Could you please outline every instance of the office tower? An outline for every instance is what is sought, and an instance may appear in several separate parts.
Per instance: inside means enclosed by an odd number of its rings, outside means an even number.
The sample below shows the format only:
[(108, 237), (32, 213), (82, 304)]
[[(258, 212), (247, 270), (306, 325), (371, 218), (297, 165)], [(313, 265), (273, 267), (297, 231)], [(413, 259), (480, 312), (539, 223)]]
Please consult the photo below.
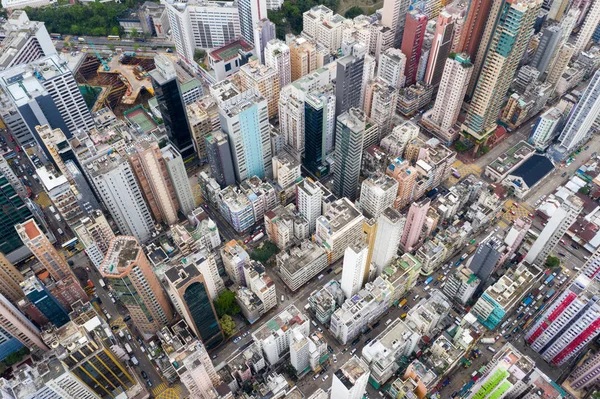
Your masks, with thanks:
[(320, 91), (314, 91), (307, 94), (304, 103), (304, 121), (303, 125), (304, 129), (304, 155), (302, 159), (303, 166), (316, 177), (321, 177), (325, 175), (329, 172), (325, 156), (330, 152), (333, 147), (333, 139), (335, 128), (336, 98), (333, 93), (333, 89), (330, 85), (326, 90)]
[(405, 78), (404, 75), (404, 71), (406, 63), (406, 57), (401, 50), (394, 48), (389, 48), (380, 56), (380, 63), (377, 76), (388, 84), (394, 87), (399, 88), (403, 87)]
[(114, 398), (122, 396), (128, 396), (134, 392), (125, 392), (135, 386), (136, 382), (125, 365), (112, 350), (114, 343), (114, 337), (107, 335), (106, 331), (110, 331), (110, 326), (100, 318), (92, 307), (89, 305), (79, 310), (79, 314), (74, 315), (74, 320), (61, 328), (52, 328), (44, 331), (43, 337), (45, 342), (54, 352), (56, 356), (76, 378), (94, 392), (100, 398)]
[(115, 295), (127, 308), (137, 329), (145, 336), (151, 336), (173, 319), (173, 313), (168, 299), (161, 287), (158, 279), (153, 270), (151, 265), (138, 241), (133, 236), (117, 236), (112, 241), (100, 270), (101, 275), (112, 288)]
[(454, 55), (447, 59), (443, 72), (435, 102), (431, 111), (426, 112), (423, 118), (425, 124), (431, 125), (433, 132), (444, 142), (448, 144), (454, 141), (458, 137), (459, 131), (453, 127), (456, 124), (467, 88), (473, 69), (469, 56), (465, 53), (459, 53)]
[(181, 93), (180, 87), (175, 68), (170, 60), (167, 56), (158, 54), (154, 59), (156, 68), (150, 72), (153, 87), (160, 111), (168, 137), (185, 159), (190, 158), (194, 153), (194, 149), (191, 131), (186, 116), (186, 108)]
[(362, 181), (359, 203), (365, 217), (370, 218), (378, 219), (379, 217), (385, 209), (393, 205), (397, 194), (398, 186), (398, 182), (390, 176), (378, 174), (379, 175), (372, 176)]
[(573, 370), (569, 376), (569, 385), (574, 389), (579, 391), (597, 384), (600, 377), (599, 369), (600, 365), (600, 352), (595, 355)]
[(258, 21), (254, 27), (254, 40), (255, 50), (258, 58), (263, 65), (266, 61), (265, 56), (265, 50), (267, 43), (272, 40), (276, 39), (276, 29), (275, 24), (270, 21), (267, 17), (265, 17)]
[(252, 88), (256, 89), (266, 100), (268, 105), (268, 115), (269, 119), (274, 118), (278, 113), (278, 103), (280, 95), (280, 91), (279, 74), (277, 70), (268, 66), (259, 64), (257, 60), (252, 60), (247, 64), (242, 66), (238, 73), (240, 80), (240, 89), (245, 90)]
[(403, 41), (403, 33), (405, 29), (405, 24), (408, 12), (409, 12), (411, 1), (409, 0), (384, 0), (381, 16), (382, 15), (381, 23), (392, 30), (394, 38), (393, 47), (396, 48), (400, 48)]
[(545, 28), (537, 48), (530, 65), (538, 70), (541, 76), (544, 74), (549, 67), (552, 59), (558, 47), (561, 43), (563, 35), (562, 27), (554, 25), (556, 26), (550, 26)]
[(0, 294), (0, 345), (1, 345), (14, 338), (18, 340), (22, 345), (30, 349), (38, 348), (45, 351), (49, 349), (41, 338), (39, 329), (19, 311), (17, 307), (11, 303), (7, 298)]
[(246, 42), (255, 44), (254, 29), (260, 20), (267, 17), (267, 9), (265, 0), (259, 0), (255, 1), (251, 0), (239, 0), (237, 4), (239, 15), (239, 19), (241, 34), (241, 36)]
[(291, 69), (290, 50), (289, 46), (282, 41), (277, 39), (275, 39), (268, 42), (265, 51), (265, 65), (270, 67), (275, 70), (278, 76), (280, 89), (291, 83)]
[(422, 46), (426, 31), (427, 19), (426, 15), (420, 14), (418, 10), (413, 10), (406, 14), (406, 20), (402, 42), (401, 50), (406, 58), (406, 66), (404, 70), (405, 80), (405, 86), (410, 86), (417, 82), (417, 73), (422, 50)]
[(196, 207), (194, 196), (192, 191), (183, 160), (180, 153), (171, 145), (168, 145), (160, 149), (162, 157), (171, 185), (172, 185), (179, 210), (186, 216), (190, 214)]
[(272, 159), (270, 141), (270, 129), (268, 119), (268, 107), (266, 99), (254, 88), (240, 93), (229, 81), (224, 81), (210, 87), (219, 104), (219, 114), (223, 131), (227, 134), (231, 148), (236, 181), (239, 183), (254, 175), (263, 178), (272, 172)]
[(600, 71), (597, 71), (590, 81), (579, 101), (571, 112), (559, 137), (556, 147), (558, 158), (565, 158), (579, 146), (588, 140), (593, 131), (592, 126), (600, 113)]
[(216, 131), (206, 138), (206, 147), (208, 159), (211, 171), (211, 177), (213, 177), (222, 188), (235, 184), (235, 178), (233, 162), (228, 137), (221, 131)]
[[(28, 194), (28, 192), (25, 188), (25, 186), (17, 175), (13, 170), (6, 159), (4, 157), (0, 157), (0, 175), (3, 175), (6, 179), (9, 185), (13, 187), (16, 192), (21, 198), (25, 198)], [(0, 102), (0, 108), (2, 105)]]
[(346, 248), (344, 255), (341, 283), (341, 288), (346, 298), (347, 299), (352, 298), (362, 287), (364, 276), (366, 272), (365, 270), (371, 266), (366, 263), (367, 258), (368, 247), (363, 241), (357, 241)]
[(20, 283), (24, 294), (43, 315), (55, 326), (59, 328), (68, 323), (70, 319), (67, 311), (49, 291), (36, 276), (32, 276)]
[(389, 265), (392, 260), (397, 254), (404, 225), (404, 221), (400, 214), (392, 207), (387, 207), (377, 219), (377, 228), (375, 238), (372, 261), (377, 270), (377, 276), (381, 275), (383, 268)]
[(120, 232), (134, 236), (141, 242), (146, 242), (155, 230), (153, 221), (149, 210), (143, 198), (142, 193), (131, 167), (127, 160), (115, 152), (105, 155), (101, 155), (90, 159), (84, 168), (88, 173), (97, 193), (119, 228)]
[(471, 271), (482, 281), (487, 281), (493, 272), (502, 255), (502, 243), (493, 237), (479, 245), (468, 266)]
[(461, 128), (479, 143), (485, 142), (491, 133), (495, 131), (497, 118), (505, 95), (513, 78), (519, 62), (529, 42), (537, 13), (541, 5), (541, 0), (528, 0), (522, 2), (514, 3), (504, 2), (502, 8), (483, 65), (464, 124)]
[(303, 37), (294, 37), (292, 41), (286, 42), (290, 49), (291, 82), (293, 82), (313, 72), (317, 69), (317, 52), (316, 45), (312, 42)]
[(339, 369), (332, 375), (331, 398), (361, 399), (365, 393), (370, 373), (368, 365), (357, 356), (353, 356)]
[[(196, 48), (209, 49), (215, 49), (239, 38), (241, 34), (240, 15), (238, 8), (234, 2), (216, 2), (195, 0), (188, 2), (178, 2), (169, 0), (164, 3), (168, 12), (170, 28), (178, 57), (191, 66), (194, 64), (194, 53)], [(196, 27), (202, 27), (202, 29), (193, 29)]]
[[(215, 388), (221, 386), (221, 379), (215, 370), (210, 356), (202, 343), (195, 339), (185, 343), (176, 351), (169, 353), (169, 361), (173, 364), (179, 378), (190, 394), (190, 397), (201, 399), (213, 399), (219, 396)], [(180, 325), (185, 323), (178, 323), (173, 327), (174, 333), (167, 335), (165, 329), (161, 332), (165, 338), (162, 342), (176, 342), (183, 336)], [(189, 329), (185, 326), (184, 334), (191, 335)]]
[(591, 280), (584, 275), (578, 275), (570, 285), (552, 301), (549, 305), (545, 307), (543, 315), (535, 321), (524, 337), (533, 350), (540, 354), (542, 358), (553, 365), (560, 366), (568, 362), (572, 357), (576, 356), (593, 340), (600, 334), (600, 305), (598, 301), (600, 290), (599, 283), (596, 279)]
[(425, 198), (412, 203), (409, 209), (400, 243), (401, 248), (406, 252), (411, 252), (419, 241), (427, 215), (427, 211), (429, 210), (430, 200)]
[(466, 53), (474, 60), (477, 56), (482, 37), (486, 28), (486, 23), (490, 14), (492, 4), (494, 0), (473, 0), (468, 7), (467, 15), (463, 26), (457, 51)]
[(309, 225), (309, 231), (311, 234), (315, 231), (317, 218), (322, 215), (322, 202), (323, 192), (319, 186), (310, 178), (307, 177), (296, 185), (296, 202), (298, 210), (307, 221)]
[(64, 62), (56, 54), (35, 60), (27, 64), (23, 64), (0, 72), (0, 85), (9, 96), (12, 102), (32, 136), (36, 136), (35, 127), (39, 125), (49, 125), (53, 128), (60, 128), (69, 140), (77, 130), (87, 131), (95, 126), (94, 122), (72, 73)]
[(397, 103), (397, 88), (379, 79), (368, 81), (365, 93), (363, 108), (367, 117), (373, 122), (377, 124), (379, 128), (379, 135), (376, 140), (376, 144), (380, 142), (379, 138), (388, 135), (392, 129), (392, 121), (394, 116)]
[(41, 230), (33, 218), (14, 226), (22, 241), (29, 249), (40, 263), (50, 274), (53, 278), (57, 281), (72, 275), (72, 272), (63, 255), (56, 250), (50, 241)]
[(568, 67), (569, 62), (573, 55), (576, 47), (569, 43), (564, 43), (557, 51), (554, 62), (548, 71), (546, 82), (554, 86), (557, 84), (560, 78)]
[(24, 282), (24, 277), (6, 257), (4, 253), (0, 252), (0, 293), (14, 304), (18, 303), (19, 300), (23, 299), (24, 295), (19, 283)]
[(359, 107), (361, 103), (361, 93), (362, 79), (365, 59), (363, 55), (347, 55), (337, 60), (336, 85), (335, 98), (336, 96), (336, 117), (355, 107)]
[(447, 58), (450, 53), (452, 43), (454, 28), (454, 20), (452, 15), (443, 10), (437, 18), (435, 31), (427, 65), (424, 81), (427, 85), (437, 86), (440, 82)]
[(597, 27), (600, 22), (600, 2), (596, 1), (593, 1), (589, 10), (586, 16), (582, 26), (578, 34), (574, 52), (576, 54), (586, 50), (588, 44), (593, 34)]
[(108, 250), (110, 243), (115, 236), (106, 218), (100, 210), (94, 210), (90, 215), (79, 220), (80, 221), (71, 228), (83, 246), (86, 254), (98, 270)]
[(139, 139), (135, 142), (126, 150), (128, 158), (138, 182), (142, 193), (156, 221), (170, 225), (175, 224), (178, 220), (177, 214), (178, 210), (178, 204), (176, 198), (174, 189), (166, 167), (166, 163), (163, 157), (157, 141), (149, 137), (144, 137)]
[(334, 155), (334, 182), (333, 191), (340, 197), (347, 197), (352, 201), (356, 200), (359, 181), (365, 128), (366, 117), (363, 111), (357, 108), (352, 108), (338, 116), (336, 128), (336, 143)]
[(22, 247), (23, 243), (20, 238), (18, 233), (15, 231), (14, 226), (32, 217), (32, 213), (26, 205), (21, 197), (17, 193), (14, 188), (9, 182), (5, 174), (0, 172), (0, 202), (2, 205), (2, 222), (0, 225), (0, 252), (5, 254), (14, 261), (19, 259), (12, 259), (10, 254)]
[(173, 266), (165, 272), (165, 278), (168, 285), (169, 295), (176, 309), (186, 321), (195, 334), (203, 343), (208, 349), (213, 348), (220, 344), (224, 338), (209, 292), (206, 280), (211, 277), (203, 274), (195, 264)]
[(536, 149), (540, 149), (545, 150), (552, 142), (557, 135), (559, 126), (562, 119), (562, 112), (557, 107), (552, 107), (543, 113), (537, 120), (531, 132), (529, 139), (529, 143), (536, 147)]
[(56, 50), (49, 34), (43, 22), (34, 21), (30, 21), (25, 11), (21, 10), (14, 10), (6, 20), (5, 24), (0, 28), (3, 32), (3, 52), (0, 58), (0, 70), (8, 69), (14, 66), (31, 62), (43, 57), (56, 54)]
[(444, 294), (448, 296), (448, 298), (456, 300), (463, 305), (467, 303), (475, 292), (481, 281), (468, 267), (460, 265), (457, 269), (450, 272), (450, 274), (443, 289)]
[(545, 263), (548, 256), (555, 246), (574, 222), (583, 208), (583, 202), (577, 197), (573, 195), (563, 201), (560, 207), (555, 211), (538, 237), (531, 247), (524, 260), (532, 264), (542, 267)]

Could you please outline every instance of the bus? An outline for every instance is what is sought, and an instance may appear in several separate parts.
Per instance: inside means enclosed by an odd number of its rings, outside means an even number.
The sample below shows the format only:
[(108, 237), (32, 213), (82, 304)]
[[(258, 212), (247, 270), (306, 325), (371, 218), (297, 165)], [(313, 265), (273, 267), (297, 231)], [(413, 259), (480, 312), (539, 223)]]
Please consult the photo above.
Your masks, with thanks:
[(61, 34), (55, 33), (50, 33), (50, 37), (53, 39), (57, 40), (61, 40), (62, 37)]
[(106, 39), (111, 40), (115, 40), (119, 41), (120, 40), (120, 36), (116, 35), (110, 35), (106, 37), (108, 38)]
[(433, 277), (428, 277), (426, 281), (425, 280), (425, 285), (426, 285), (430, 284), (433, 280)]
[(103, 279), (101, 278), (100, 277), (99, 282), (100, 286), (103, 288), (107, 287), (106, 286), (106, 285)]

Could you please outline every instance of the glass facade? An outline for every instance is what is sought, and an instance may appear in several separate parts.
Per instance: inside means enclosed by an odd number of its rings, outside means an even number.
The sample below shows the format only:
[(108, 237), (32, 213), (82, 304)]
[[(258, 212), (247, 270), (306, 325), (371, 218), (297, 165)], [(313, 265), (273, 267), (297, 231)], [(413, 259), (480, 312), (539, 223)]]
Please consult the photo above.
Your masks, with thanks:
[(67, 311), (46, 288), (40, 283), (40, 290), (32, 290), (27, 293), (27, 297), (42, 314), (54, 325), (59, 328), (68, 323), (70, 319)]
[(14, 226), (32, 218), (32, 214), (25, 204), (23, 200), (16, 192), (5, 176), (0, 173), (0, 207), (2, 211), (0, 214), (0, 251), (7, 254), (21, 247), (23, 244)]
[(184, 300), (189, 310), (192, 319), (201, 336), (199, 337), (207, 348), (213, 348), (218, 345), (223, 341), (223, 337), (217, 317), (212, 306), (211, 300), (203, 283), (198, 282), (194, 282), (187, 287), (184, 294)]
[(323, 153), (322, 152), (323, 134), (324, 130), (323, 125), (324, 111), (323, 106), (316, 108), (312, 105), (305, 102), (305, 151), (303, 163), (306, 169), (316, 176), (320, 177), (321, 175)]

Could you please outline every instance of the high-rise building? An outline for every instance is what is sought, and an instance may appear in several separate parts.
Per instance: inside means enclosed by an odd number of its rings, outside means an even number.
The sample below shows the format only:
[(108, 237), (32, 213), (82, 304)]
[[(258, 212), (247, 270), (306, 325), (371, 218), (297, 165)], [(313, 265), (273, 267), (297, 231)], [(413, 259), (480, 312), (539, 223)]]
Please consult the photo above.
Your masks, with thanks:
[(586, 346), (600, 334), (600, 306), (598, 302), (600, 286), (596, 279), (591, 280), (582, 274), (576, 277), (573, 282), (546, 307), (542, 316), (534, 323), (525, 336), (525, 341), (548, 362), (554, 365), (561, 366), (573, 357), (578, 355)]
[(249, 255), (236, 240), (231, 240), (224, 245), (220, 250), (221, 257), (223, 262), (225, 271), (232, 281), (238, 285), (242, 286), (246, 286), (244, 271), (244, 266), (250, 262), (250, 258)]
[[(592, 36), (597, 27), (600, 22), (600, 3), (596, 1), (591, 3), (591, 5), (586, 15), (584, 22), (579, 31), (575, 45), (575, 54), (585, 51)], [(570, 32), (565, 33), (568, 35)]]
[(579, 146), (589, 139), (593, 131), (592, 126), (600, 113), (600, 71), (597, 71), (592, 78), (579, 101), (571, 112), (567, 120), (564, 128), (558, 140), (555, 158), (562, 159), (569, 155)]
[(112, 240), (115, 236), (106, 218), (100, 210), (95, 210), (90, 216), (80, 219), (78, 223), (71, 228), (83, 246), (88, 257), (98, 270), (103, 261)]
[(291, 83), (291, 69), (290, 50), (289, 46), (282, 41), (277, 39), (275, 39), (268, 42), (265, 51), (265, 64), (275, 70), (278, 76), (280, 89)]
[(56, 250), (50, 241), (38, 226), (34, 219), (29, 219), (23, 223), (17, 224), (14, 227), (25, 245), (27, 246), (36, 258), (45, 268), (56, 281), (57, 281), (72, 275), (72, 272), (63, 255)]
[(387, 175), (376, 175), (363, 180), (361, 187), (360, 200), (359, 200), (361, 208), (365, 217), (378, 219), (385, 209), (393, 205), (397, 194), (398, 186), (398, 181)]
[(356, 200), (360, 174), (366, 117), (363, 111), (357, 108), (352, 108), (338, 116), (336, 128), (336, 143), (334, 156), (335, 160), (334, 167), (334, 187), (333, 191), (340, 197), (347, 197), (352, 201)]
[(555, 211), (538, 237), (531, 247), (524, 259), (527, 262), (542, 267), (545, 263), (548, 256), (565, 233), (575, 221), (583, 208), (583, 201), (577, 197), (573, 195), (564, 200), (560, 207)]
[(536, 149), (540, 149), (545, 150), (552, 142), (558, 134), (558, 129), (563, 115), (560, 109), (553, 107), (543, 113), (537, 120), (530, 134), (529, 143), (536, 147)]
[[(198, 158), (202, 161), (206, 160), (207, 154), (206, 155), (205, 139), (216, 129), (220, 128), (220, 124), (218, 121), (218, 110), (214, 101), (204, 103), (201, 101), (194, 102), (186, 105), (187, 118), (195, 145)], [(218, 128), (216, 126), (213, 120), (216, 116)]]
[(211, 262), (217, 267), (210, 255), (209, 259), (205, 258), (199, 259), (195, 263), (174, 266), (165, 272), (165, 278), (168, 285), (169, 295), (176, 309), (197, 336), (207, 348), (212, 348), (220, 344), (224, 338), (213, 303), (214, 298), (211, 298), (208, 281), (216, 278), (220, 279), (218, 274), (202, 272), (199, 265), (206, 262)]
[(357, 241), (346, 248), (344, 255), (341, 283), (341, 288), (347, 300), (348, 299), (355, 295), (362, 287), (365, 269), (371, 267), (366, 263), (367, 258), (368, 248), (366, 244), (361, 241)]
[(425, 113), (423, 117), (424, 121), (427, 125), (431, 125), (432, 131), (448, 145), (457, 138), (459, 133), (454, 127), (458, 119), (468, 85), (473, 69), (469, 56), (465, 53), (461, 53), (447, 59), (444, 68), (434, 106), (432, 110)]
[(417, 73), (422, 50), (422, 46), (426, 31), (427, 21), (427, 17), (419, 12), (418, 10), (413, 10), (406, 14), (406, 21), (403, 34), (401, 50), (406, 58), (406, 65), (404, 70), (405, 80), (405, 86), (410, 86), (417, 82)]
[(67, 311), (53, 295), (49, 291), (37, 277), (31, 276), (20, 284), (24, 294), (43, 315), (55, 326), (59, 328), (68, 323), (70, 319)]
[(170, 303), (162, 288), (158, 279), (153, 270), (151, 265), (138, 241), (132, 236), (117, 236), (112, 241), (100, 270), (101, 275), (112, 288), (115, 295), (128, 310), (136, 327), (141, 334), (148, 337), (153, 335), (173, 319), (173, 313)]
[(541, 76), (546, 72), (549, 67), (555, 53), (562, 40), (564, 34), (561, 26), (554, 25), (545, 28), (535, 53), (530, 64), (533, 67), (537, 69), (540, 73)]
[(174, 190), (176, 199), (179, 206), (179, 210), (185, 215), (189, 215), (196, 207), (194, 196), (192, 191), (183, 160), (180, 154), (171, 144), (161, 148), (162, 157), (172, 186)]
[(379, 136), (376, 140), (376, 144), (380, 141), (379, 138), (388, 135), (392, 129), (392, 123), (397, 103), (397, 88), (386, 83), (379, 79), (368, 81), (366, 88), (363, 108), (367, 117), (379, 126)]
[(266, 99), (254, 88), (240, 93), (230, 81), (224, 81), (210, 87), (219, 104), (219, 112), (222, 129), (228, 136), (231, 149), (236, 180), (239, 183), (254, 175), (263, 178), (271, 174), (272, 170), (272, 158), (270, 142), (270, 129), (268, 119), (269, 112)]
[(380, 63), (378, 69), (377, 76), (390, 85), (397, 88), (403, 87), (405, 79), (404, 72), (407, 60), (406, 57), (401, 50), (394, 48), (388, 48), (380, 57)]
[(158, 54), (154, 59), (156, 68), (150, 72), (153, 87), (160, 111), (168, 137), (185, 159), (194, 155), (194, 149), (191, 131), (189, 125), (186, 115), (186, 110), (175, 68), (172, 63), (171, 59), (164, 55)]
[(130, 146), (127, 150), (127, 155), (144, 197), (151, 210), (155, 220), (159, 222), (163, 222), (169, 225), (175, 224), (178, 220), (177, 212), (178, 214), (179, 207), (172, 182), (167, 169), (165, 160), (160, 149), (157, 141), (151, 137), (147, 136), (139, 139)]
[(463, 305), (467, 303), (475, 292), (481, 281), (470, 269), (465, 266), (459, 266), (459, 268), (451, 272), (446, 281), (443, 291), (450, 299), (454, 299), (458, 301)]
[(0, 225), (0, 252), (7, 255), (11, 260), (16, 261), (19, 257), (12, 259), (10, 254), (22, 247), (23, 243), (14, 227), (17, 223), (22, 223), (26, 220), (32, 217), (32, 213), (10, 183), (7, 177), (10, 175), (0, 172), (0, 203), (2, 203), (2, 222)]
[(493, 272), (502, 254), (501, 249), (502, 243), (493, 237), (478, 246), (478, 247), (469, 264), (469, 269), (482, 281), (487, 281)]
[(305, 168), (317, 177), (324, 176), (329, 172), (325, 157), (333, 146), (331, 138), (334, 134), (335, 125), (336, 99), (332, 89), (321, 92), (313, 91), (306, 95), (304, 103), (304, 121), (303, 125), (304, 129), (304, 155), (302, 161)]
[(237, 4), (239, 15), (240, 28), (241, 32), (241, 36), (246, 42), (255, 44), (254, 30), (260, 20), (267, 17), (267, 8), (265, 0), (259, 0), (255, 1), (251, 0), (239, 0)]
[(298, 159), (304, 151), (305, 144), (304, 121), (305, 106), (304, 101), (306, 94), (303, 90), (298, 89), (295, 85), (289, 85), (282, 88), (279, 98), (278, 110), (279, 114), (279, 134), (283, 137), (286, 147)]
[(505, 95), (514, 76), (517, 67), (526, 49), (533, 31), (532, 28), (541, 5), (541, 0), (529, 0), (514, 3), (503, 2), (497, 22), (490, 18), (487, 23), (494, 23), (495, 27), (491, 41), (486, 53), (481, 72), (477, 78), (477, 82), (471, 103), (462, 129), (479, 143), (484, 142), (496, 128), (496, 121)]
[(141, 242), (146, 242), (155, 230), (153, 221), (147, 205), (142, 197), (142, 193), (131, 167), (127, 160), (116, 152), (91, 158), (86, 164), (85, 168), (100, 198), (116, 223), (121, 233), (133, 235)]
[(394, 38), (393, 45), (394, 48), (400, 48), (403, 41), (403, 34), (405, 27), (406, 18), (410, 8), (411, 2), (410, 0), (385, 0), (383, 6), (381, 23), (392, 30)]
[(359, 107), (361, 103), (361, 86), (365, 60), (363, 55), (347, 55), (337, 60), (337, 66), (335, 91), (336, 105), (336, 115), (338, 116), (344, 113), (354, 107)]
[(74, 224), (81, 218), (85, 216), (84, 211), (77, 198), (78, 193), (75, 187), (71, 185), (66, 176), (61, 174), (54, 169), (44, 166), (44, 167), (36, 169), (36, 173), (49, 198), (58, 211), (59, 215), (63, 217), (66, 223), (70, 226)]
[(275, 24), (270, 21), (267, 17), (265, 17), (257, 22), (254, 28), (254, 41), (255, 49), (257, 56), (261, 63), (265, 64), (265, 50), (267, 43), (272, 40), (276, 39), (276, 29)]
[(370, 373), (368, 365), (357, 356), (353, 356), (339, 369), (333, 374), (332, 378), (331, 397), (334, 398), (361, 399), (365, 393)]
[(306, 178), (297, 184), (296, 189), (296, 203), (298, 210), (304, 217), (307, 221), (309, 225), (309, 231), (311, 234), (315, 231), (317, 218), (322, 215), (322, 202), (323, 192), (319, 186), (310, 178)]
[(433, 86), (437, 86), (442, 78), (442, 74), (444, 70), (447, 58), (450, 53), (454, 31), (454, 23), (453, 16), (449, 13), (443, 10), (437, 18), (435, 31), (427, 65), (427, 69), (425, 75), (424, 82), (429, 85)]
[(219, 130), (214, 132), (206, 138), (206, 150), (209, 163), (211, 170), (211, 175), (222, 188), (235, 184), (235, 176), (232, 156), (229, 144), (228, 136)]
[(411, 252), (419, 241), (425, 222), (430, 203), (429, 199), (426, 198), (412, 203), (409, 209), (400, 243), (401, 248), (406, 252)]
[(279, 80), (279, 72), (285, 73), (285, 69), (277, 70), (269, 66), (259, 64), (257, 60), (252, 60), (247, 64), (242, 66), (238, 72), (240, 84), (240, 89), (245, 90), (252, 88), (256, 89), (267, 101), (268, 109), (268, 115), (269, 119), (274, 118), (278, 113), (278, 104), (281, 86)]
[(600, 378), (600, 353), (597, 353), (574, 370), (569, 377), (569, 385), (576, 390), (580, 391), (596, 384)]
[(317, 52), (315, 44), (303, 37), (294, 37), (293, 40), (286, 42), (290, 49), (290, 57), (291, 81), (293, 82), (313, 72), (317, 69)]
[(388, 266), (392, 259), (397, 256), (400, 240), (404, 225), (404, 221), (400, 214), (392, 207), (387, 207), (377, 220), (377, 228), (374, 245), (372, 261), (377, 270), (378, 277), (382, 272), (384, 267)]
[(563, 74), (568, 67), (569, 62), (573, 56), (575, 48), (572, 44), (568, 43), (564, 43), (559, 49), (558, 47), (557, 53), (554, 59), (554, 62), (549, 69), (547, 77), (545, 82), (555, 86)]
[(0, 252), (0, 294), (7, 298), (14, 304), (18, 303), (19, 300), (23, 299), (24, 295), (19, 283), (24, 282), (24, 277), (6, 257), (4, 253)]
[(36, 347), (43, 350), (49, 349), (41, 338), (40, 331), (23, 313), (5, 297), (0, 294), (0, 346), (13, 339), (17, 339), (21, 345), (31, 349)]
[(195, 0), (187, 2), (180, 2), (169, 0), (164, 3), (168, 14), (170, 27), (178, 58), (190, 65), (194, 66), (194, 53), (196, 48), (213, 50), (241, 37), (240, 15), (237, 5), (233, 2), (218, 2)]
[(490, 12), (493, 0), (474, 0), (469, 5), (464, 25), (462, 29), (457, 51), (467, 53), (473, 61), (478, 53), (478, 49), (481, 43), (481, 39), (484, 33)]

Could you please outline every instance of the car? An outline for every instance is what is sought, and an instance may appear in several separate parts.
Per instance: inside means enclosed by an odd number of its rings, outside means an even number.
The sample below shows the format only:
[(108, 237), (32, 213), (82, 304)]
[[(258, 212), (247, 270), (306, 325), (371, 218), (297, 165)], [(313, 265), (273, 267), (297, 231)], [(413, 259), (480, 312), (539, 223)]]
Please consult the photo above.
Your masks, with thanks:
[(514, 201), (513, 206), (514, 206), (518, 208), (519, 206), (519, 204), (515, 202)]
[(313, 380), (316, 380), (318, 377), (319, 379), (320, 373), (317, 373), (313, 378)]
[(329, 345), (327, 345), (327, 347), (328, 351), (332, 354), (334, 353), (334, 349)]
[(566, 256), (565, 255), (564, 253), (559, 252), (558, 255), (562, 257)]
[(149, 387), (152, 387), (153, 384), (152, 384), (151, 380), (147, 379), (146, 382)]
[(510, 334), (508, 334), (504, 336), (504, 339), (507, 340), (513, 335)]
[(367, 338), (369, 339), (365, 340), (365, 346), (369, 344), (373, 339), (374, 338)]
[(327, 380), (329, 377), (328, 375), (325, 375), (322, 379), (323, 382)]
[(564, 178), (567, 174), (567, 172), (565, 172), (560, 176)]
[(406, 304), (403, 308), (404, 311), (407, 311), (409, 308), (408, 304), (407, 306)]
[(579, 246), (575, 244), (571, 244), (571, 247), (574, 249), (578, 250), (579, 248)]
[(252, 237), (247, 238), (246, 241), (245, 239), (243, 243), (246, 244), (248, 244), (251, 240), (252, 242)]
[(142, 370), (141, 373), (141, 374), (144, 379), (148, 379), (148, 376), (146, 372)]
[(535, 218), (535, 215), (533, 213), (529, 213), (528, 216), (533, 219)]
[(337, 362), (337, 358), (335, 354), (333, 356), (333, 361), (336, 362)]
[(331, 268), (327, 269), (327, 273), (330, 274), (333, 270), (334, 269)]
[(439, 285), (439, 281), (435, 281), (434, 284), (434, 286), (438, 286)]
[(516, 215), (516, 213), (512, 210), (510, 210), (510, 212), (512, 215)]
[(351, 355), (355, 355), (353, 354), (358, 350), (355, 348), (353, 348), (351, 352)]
[(565, 245), (566, 243), (564, 239), (562, 239), (560, 240), (561, 244)]

